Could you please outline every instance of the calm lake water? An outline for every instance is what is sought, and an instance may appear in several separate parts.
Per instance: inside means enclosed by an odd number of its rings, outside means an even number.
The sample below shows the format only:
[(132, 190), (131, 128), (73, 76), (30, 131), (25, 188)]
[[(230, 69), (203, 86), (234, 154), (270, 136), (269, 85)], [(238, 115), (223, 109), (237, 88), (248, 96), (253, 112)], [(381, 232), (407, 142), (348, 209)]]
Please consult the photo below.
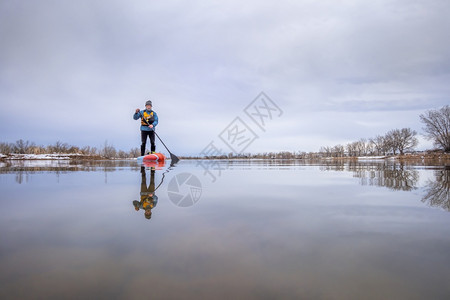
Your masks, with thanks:
[(181, 161), (175, 166), (164, 165), (140, 167), (135, 161), (74, 163), (53, 161), (0, 163), (0, 299), (68, 299), (198, 299), (450, 299), (450, 168), (435, 166), (411, 166), (382, 161), (337, 164), (329, 163), (310, 164), (297, 161)]

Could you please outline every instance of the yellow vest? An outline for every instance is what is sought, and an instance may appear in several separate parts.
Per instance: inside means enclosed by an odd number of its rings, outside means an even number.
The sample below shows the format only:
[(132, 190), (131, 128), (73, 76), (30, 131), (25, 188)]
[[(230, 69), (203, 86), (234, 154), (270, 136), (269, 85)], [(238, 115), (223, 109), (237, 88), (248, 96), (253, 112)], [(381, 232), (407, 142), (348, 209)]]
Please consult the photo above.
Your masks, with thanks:
[[(150, 119), (154, 119), (153, 115), (153, 111), (152, 111), (149, 113), (146, 112), (148, 111), (144, 111), (143, 113), (143, 117), (141, 119), (141, 125), (145, 126), (149, 126), (148, 125), (153, 123), (153, 120)], [(144, 119), (147, 120), (148, 124), (144, 121)]]

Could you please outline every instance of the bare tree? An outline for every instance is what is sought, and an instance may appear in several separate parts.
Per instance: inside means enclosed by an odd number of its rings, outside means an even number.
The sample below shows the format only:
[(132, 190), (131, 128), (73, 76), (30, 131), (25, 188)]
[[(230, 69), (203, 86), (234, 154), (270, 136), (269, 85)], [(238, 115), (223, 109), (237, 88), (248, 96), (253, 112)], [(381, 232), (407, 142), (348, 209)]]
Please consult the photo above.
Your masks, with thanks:
[(51, 145), (47, 146), (47, 151), (51, 153), (69, 153), (68, 149), (70, 148), (69, 144), (61, 142), (62, 141), (58, 141), (53, 145)]
[(117, 152), (114, 146), (113, 145), (109, 145), (107, 141), (105, 141), (103, 149), (101, 151), (101, 155), (108, 158), (114, 158), (116, 156)]
[(363, 138), (356, 142), (356, 149), (359, 157), (360, 156), (365, 156), (367, 154), (366, 147), (366, 139)]
[(416, 138), (417, 132), (409, 128), (404, 128), (400, 130), (399, 136), (400, 138), (398, 143), (399, 147), (398, 149), (402, 155), (403, 155), (405, 151), (415, 150), (413, 149), (418, 146), (418, 139)]
[(13, 144), (4, 142), (1, 142), (0, 145), (0, 153), (5, 154), (9, 154), (13, 152), (14, 146)]
[(129, 156), (133, 158), (141, 156), (140, 155), (140, 148), (139, 150), (137, 147), (130, 149), (129, 153), (131, 154)]
[(387, 143), (385, 136), (378, 135), (374, 138), (371, 138), (369, 141), (370, 145), (371, 144), (376, 155), (385, 155), (388, 150)]
[(428, 111), (424, 114), (420, 115), (421, 122), (425, 124), (424, 131), (426, 132), (425, 137), (430, 140), (432, 140), (437, 147), (441, 147), (446, 152), (450, 152), (450, 106), (447, 105), (438, 110), (432, 110)]
[(385, 137), (389, 149), (391, 149), (395, 155), (398, 150), (401, 155), (403, 155), (405, 151), (412, 150), (418, 145), (418, 141), (416, 137), (417, 132), (408, 128), (404, 128), (402, 129), (395, 129), (388, 132)]
[(392, 153), (395, 155), (397, 150), (396, 139), (395, 133), (394, 130), (390, 130), (392, 131), (387, 132), (384, 137), (385, 147), (386, 151), (388, 154)]
[(349, 156), (352, 157), (358, 156), (357, 155), (357, 148), (358, 142), (351, 142), (353, 143), (348, 143), (346, 146), (347, 151)]
[(332, 154), (333, 152), (332, 156), (337, 157), (343, 157), (345, 152), (345, 149), (343, 145), (339, 144), (335, 146), (332, 149)]
[(15, 142), (13, 149), (15, 153), (24, 154), (29, 154), (32, 149), (32, 148), (36, 146), (34, 143), (27, 140), (28, 141), (24, 141), (21, 139)]
[(375, 148), (373, 144), (371, 143), (370, 138), (367, 142), (366, 140), (366, 155), (371, 156), (375, 155)]
[(319, 151), (322, 155), (326, 157), (330, 157), (331, 155), (331, 147), (329, 146), (324, 146), (326, 147), (321, 147)]
[(126, 152), (122, 150), (119, 150), (116, 155), (119, 158), (124, 159), (129, 157), (129, 153)]

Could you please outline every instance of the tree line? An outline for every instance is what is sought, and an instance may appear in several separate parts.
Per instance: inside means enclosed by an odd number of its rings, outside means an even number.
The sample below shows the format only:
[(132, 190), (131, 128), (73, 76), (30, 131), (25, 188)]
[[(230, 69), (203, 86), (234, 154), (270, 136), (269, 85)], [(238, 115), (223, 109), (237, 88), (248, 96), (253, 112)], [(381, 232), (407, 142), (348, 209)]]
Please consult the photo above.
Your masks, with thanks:
[[(418, 139), (416, 138), (417, 132), (409, 128), (391, 130), (383, 135), (377, 135), (376, 137), (367, 139), (362, 138), (358, 141), (349, 143), (345, 145), (340, 145), (321, 147), (319, 152), (322, 156), (329, 157), (342, 157), (346, 156), (353, 157), (361, 156), (394, 155), (398, 154), (403, 155), (408, 151), (413, 151), (418, 144)], [(447, 105), (437, 110), (430, 110), (425, 113), (420, 115), (420, 119), (424, 126), (425, 138), (429, 140), (433, 141), (435, 147), (446, 152), (450, 152), (450, 106)]]
[(34, 155), (43, 154), (77, 154), (94, 157), (102, 158), (134, 158), (140, 156), (140, 151), (137, 147), (133, 148), (128, 151), (118, 150), (112, 145), (110, 145), (106, 140), (103, 146), (98, 148), (89, 146), (80, 147), (59, 141), (47, 146), (38, 145), (33, 142), (27, 141), (21, 139), (13, 143), (0, 142), (0, 153), (7, 155), (12, 154), (36, 154)]
[(362, 138), (360, 140), (343, 145), (339, 144), (331, 147), (321, 147), (319, 153), (326, 157), (342, 157), (346, 156), (350, 157), (367, 156), (377, 156), (394, 155), (398, 154), (403, 155), (408, 151), (412, 151), (418, 144), (418, 139), (416, 138), (417, 132), (408, 128), (404, 128), (400, 129), (395, 129), (390, 131), (383, 135), (377, 135), (376, 137), (367, 139)]

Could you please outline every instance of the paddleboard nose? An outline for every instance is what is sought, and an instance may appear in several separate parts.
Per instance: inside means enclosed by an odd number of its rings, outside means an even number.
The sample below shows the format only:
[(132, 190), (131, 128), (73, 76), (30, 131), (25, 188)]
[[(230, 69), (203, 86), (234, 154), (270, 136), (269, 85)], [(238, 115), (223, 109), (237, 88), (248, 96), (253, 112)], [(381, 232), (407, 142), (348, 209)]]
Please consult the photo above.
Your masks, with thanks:
[(147, 161), (163, 161), (167, 158), (161, 153), (152, 153), (147, 155), (138, 157), (138, 160)]

